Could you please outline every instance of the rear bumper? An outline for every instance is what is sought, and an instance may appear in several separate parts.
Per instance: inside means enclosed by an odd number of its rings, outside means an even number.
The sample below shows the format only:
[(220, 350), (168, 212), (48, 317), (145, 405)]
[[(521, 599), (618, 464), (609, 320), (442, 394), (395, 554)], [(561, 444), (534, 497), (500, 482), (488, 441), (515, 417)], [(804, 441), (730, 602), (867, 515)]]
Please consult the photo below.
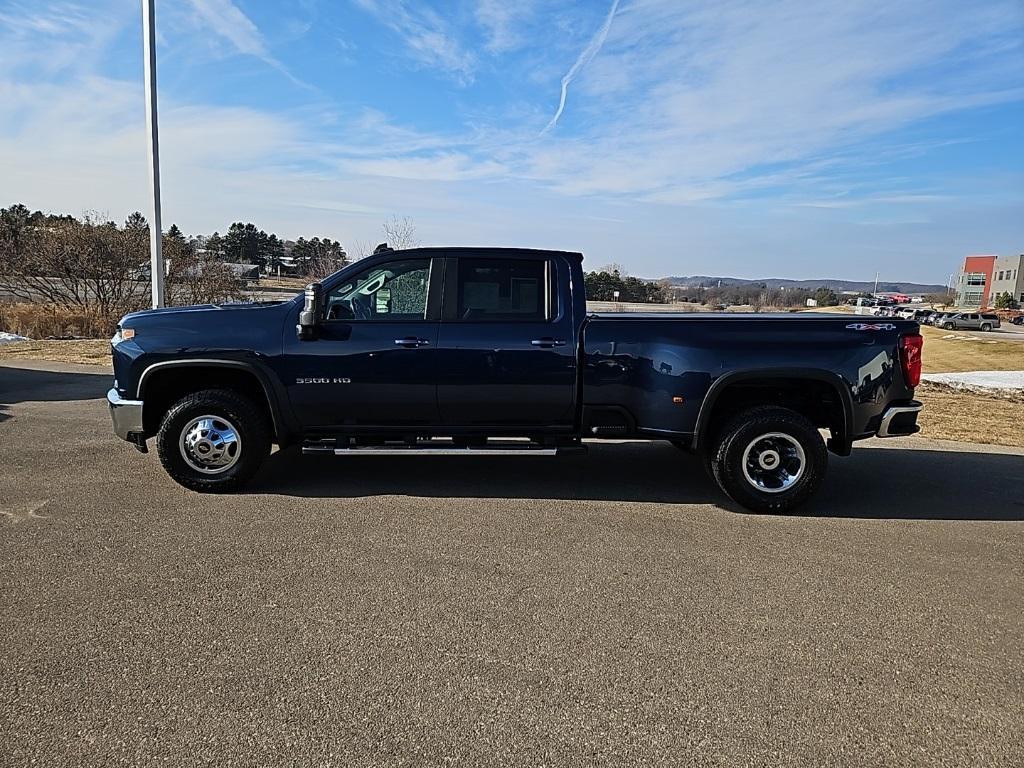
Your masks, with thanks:
[(890, 406), (884, 412), (877, 433), (879, 438), (907, 436), (915, 434), (921, 429), (917, 424), (918, 415), (923, 408), (923, 404), (918, 401), (911, 401), (906, 404)]
[(116, 389), (110, 389), (107, 394), (107, 399), (112, 420), (114, 433), (123, 440), (137, 442), (139, 436), (143, 435), (143, 402), (136, 400), (128, 400), (121, 398)]

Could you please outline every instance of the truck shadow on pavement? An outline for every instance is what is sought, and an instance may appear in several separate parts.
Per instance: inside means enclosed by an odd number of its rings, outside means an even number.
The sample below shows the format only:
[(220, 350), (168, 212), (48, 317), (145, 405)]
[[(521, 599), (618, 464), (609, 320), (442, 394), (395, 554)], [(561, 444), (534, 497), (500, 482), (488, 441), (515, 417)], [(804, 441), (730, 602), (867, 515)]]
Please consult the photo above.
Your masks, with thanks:
[(102, 398), (111, 386), (112, 376), (108, 370), (98, 367), (95, 374), (86, 373), (51, 371), (12, 367), (8, 365), (0, 365), (0, 422), (12, 417), (8, 407), (23, 402), (44, 402), (85, 400)]
[[(357, 498), (386, 495), (499, 499), (601, 500), (629, 503), (714, 504), (739, 513), (746, 512), (723, 495), (705, 473), (699, 460), (661, 442), (590, 446), (589, 455), (552, 458), (528, 457), (401, 457), (395, 458), (302, 456), (294, 448), (272, 455), (246, 492), (320, 498)], [(798, 511), (799, 516), (839, 518), (986, 521), (1024, 521), (1020, 478), (1024, 476), (1024, 456), (984, 453), (862, 447), (847, 459), (831, 458), (828, 476), (814, 499)], [(963, 491), (968, 481), (972, 489), (970, 495)]]

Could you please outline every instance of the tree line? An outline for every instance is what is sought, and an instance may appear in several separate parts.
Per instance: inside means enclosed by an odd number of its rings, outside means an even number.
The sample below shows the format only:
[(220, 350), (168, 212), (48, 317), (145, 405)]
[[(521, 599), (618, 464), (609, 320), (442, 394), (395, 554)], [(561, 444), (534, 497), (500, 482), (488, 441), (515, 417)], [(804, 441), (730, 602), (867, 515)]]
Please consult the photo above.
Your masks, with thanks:
[(689, 302), (712, 306), (725, 305), (750, 305), (756, 310), (769, 307), (778, 308), (790, 308), (806, 306), (808, 299), (812, 299), (820, 306), (835, 306), (841, 302), (840, 296), (827, 286), (815, 289), (795, 288), (781, 288), (769, 289), (765, 283), (715, 286), (679, 286), (666, 279), (655, 281), (628, 276), (619, 265), (613, 264), (585, 274), (585, 282), (587, 297), (592, 300), (649, 303)]
[[(122, 315), (148, 306), (150, 293), (149, 254), (150, 247), (149, 224), (140, 213), (133, 213), (121, 225), (90, 213), (80, 217), (32, 212), (20, 204), (0, 210), (0, 292), (21, 301), (86, 312), (111, 328)], [(173, 305), (212, 303), (243, 299), (245, 283), (238, 271), (229, 264), (202, 252), (180, 233), (168, 231), (161, 239), (167, 266), (165, 285), (167, 303)]]
[(274, 233), (269, 233), (250, 222), (234, 222), (223, 235), (216, 231), (209, 235), (195, 235), (188, 237), (173, 223), (167, 232), (165, 237), (196, 252), (224, 262), (254, 265), (264, 274), (291, 275), (307, 277), (323, 277), (348, 263), (348, 255), (339, 241), (326, 237), (299, 238), (294, 241), (281, 239)]
[[(150, 301), (150, 228), (145, 216), (135, 211), (120, 224), (93, 212), (75, 216), (34, 211), (19, 203), (0, 210), (0, 297), (86, 318), (89, 327), (111, 330), (122, 315), (147, 307)], [(247, 271), (236, 265), (256, 265), (261, 273), (288, 274), (318, 280), (348, 264), (349, 255), (339, 242), (328, 237), (299, 238), (295, 241), (285, 240), (250, 223), (234, 222), (224, 234), (187, 235), (175, 224), (161, 234), (165, 268), (165, 299), (169, 306), (245, 300)], [(395, 249), (418, 247), (413, 220), (393, 216), (382, 224), (384, 238)], [(356, 241), (355, 252), (360, 257), (373, 252), (373, 245)]]
[(663, 282), (654, 282), (627, 275), (618, 265), (611, 265), (600, 270), (584, 274), (587, 299), (595, 301), (612, 301), (650, 303), (667, 303), (670, 299), (666, 286)]
[[(224, 262), (257, 266), (262, 274), (275, 274), (314, 278), (323, 277), (346, 265), (350, 259), (349, 253), (338, 240), (323, 236), (303, 237), (293, 240), (279, 238), (276, 233), (268, 232), (251, 222), (237, 222), (231, 223), (224, 233), (186, 235), (175, 223), (163, 235), (163, 244), (179, 258), (184, 254), (194, 257), (208, 258)], [(18, 238), (37, 229), (60, 227), (76, 222), (90, 226), (119, 226), (128, 231), (148, 230), (148, 224), (141, 212), (132, 213), (121, 226), (96, 213), (87, 213), (80, 220), (66, 214), (56, 214), (33, 211), (20, 203), (0, 210), (0, 225), (7, 234), (9, 245), (17, 245)], [(382, 224), (383, 239), (394, 249), (412, 248), (419, 245), (414, 221), (408, 217), (392, 216)], [(354, 244), (354, 258), (360, 258), (373, 252), (373, 244), (356, 240)], [(148, 261), (148, 252), (141, 261)]]

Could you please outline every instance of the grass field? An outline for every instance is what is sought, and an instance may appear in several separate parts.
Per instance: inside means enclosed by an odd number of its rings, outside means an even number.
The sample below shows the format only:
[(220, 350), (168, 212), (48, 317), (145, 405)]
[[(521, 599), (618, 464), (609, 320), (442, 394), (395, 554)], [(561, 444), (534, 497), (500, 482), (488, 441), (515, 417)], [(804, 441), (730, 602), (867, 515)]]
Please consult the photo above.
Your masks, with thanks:
[(43, 360), (101, 366), (111, 369), (110, 342), (106, 339), (85, 339), (64, 341), (52, 340), (30, 341), (0, 344), (0, 360)]
[(916, 391), (916, 396), (926, 406), (919, 419), (922, 437), (1017, 447), (1024, 447), (1024, 393), (1017, 399), (995, 397), (960, 391), (940, 385), (925, 383)]
[[(1018, 399), (1001, 398), (959, 391), (940, 385), (925, 383), (918, 391), (918, 396), (926, 406), (920, 420), (923, 435), (927, 437), (990, 444), (1024, 447), (1024, 394)], [(983, 339), (979, 341), (946, 338), (950, 333), (925, 326), (924, 370), (933, 373), (978, 370), (1024, 370), (1024, 344)], [(100, 339), (72, 341), (34, 341), (0, 344), (0, 360), (37, 359), (110, 367), (109, 341)]]
[(923, 365), (925, 372), (932, 373), (957, 372), (983, 370), (1024, 370), (1024, 343), (999, 341), (989, 338), (984, 333), (953, 332), (924, 326), (921, 333), (925, 340), (923, 355)]

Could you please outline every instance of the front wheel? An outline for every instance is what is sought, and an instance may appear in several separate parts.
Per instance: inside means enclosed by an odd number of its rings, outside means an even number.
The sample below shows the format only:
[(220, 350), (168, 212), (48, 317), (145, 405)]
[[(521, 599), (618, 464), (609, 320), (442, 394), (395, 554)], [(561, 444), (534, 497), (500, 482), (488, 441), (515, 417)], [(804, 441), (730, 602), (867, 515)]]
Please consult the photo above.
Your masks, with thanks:
[(951, 323), (947, 323), (942, 326), (945, 330), (955, 330), (955, 325)]
[(271, 432), (265, 412), (245, 396), (226, 390), (205, 390), (187, 395), (175, 403), (164, 416), (157, 435), (157, 447), (160, 461), (170, 476), (183, 487), (202, 492), (226, 492), (240, 487), (254, 475), (270, 451)]
[(739, 414), (720, 432), (710, 454), (712, 475), (721, 488), (736, 502), (754, 512), (781, 514), (790, 512), (809, 499), (820, 485), (827, 468), (827, 449), (819, 432), (806, 417), (790, 409), (766, 406), (749, 409)]

